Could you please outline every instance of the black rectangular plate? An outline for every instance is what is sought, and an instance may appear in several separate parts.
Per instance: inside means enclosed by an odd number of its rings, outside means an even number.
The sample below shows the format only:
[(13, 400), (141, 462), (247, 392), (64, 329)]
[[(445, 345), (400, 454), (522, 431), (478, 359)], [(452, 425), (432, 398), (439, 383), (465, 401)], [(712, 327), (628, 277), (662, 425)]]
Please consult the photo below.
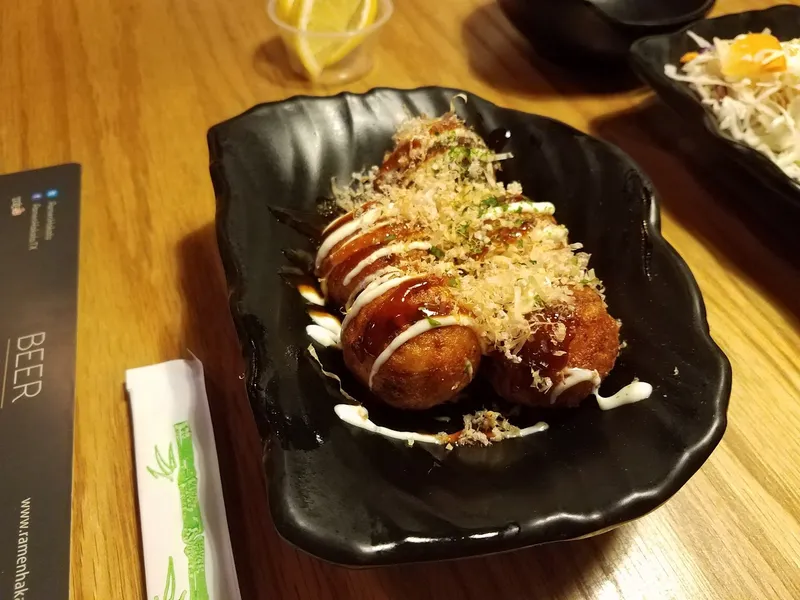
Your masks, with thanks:
[[(345, 425), (333, 414), (334, 403), (345, 401), (306, 354), (308, 317), (296, 290), (282, 283), (278, 273), (284, 262), (283, 248), (313, 249), (308, 240), (272, 216), (275, 208), (315, 212), (318, 197), (330, 195), (332, 176), (347, 181), (352, 173), (381, 162), (396, 126), (409, 115), (445, 113), (458, 90), (431, 87), (413, 90), (378, 89), (362, 95), (348, 94), (324, 98), (300, 97), (261, 106), (210, 130), (211, 173), (218, 199), (217, 234), (231, 292), (231, 308), (248, 363), (247, 386), (256, 418), (265, 426), (269, 451), (265, 459), (272, 516), (280, 533), (301, 548), (328, 560), (351, 565), (371, 565), (469, 556), (591, 534), (643, 515), (669, 498), (702, 465), (723, 434), (730, 388), (730, 363), (709, 337), (702, 298), (687, 266), (660, 235), (658, 203), (648, 179), (627, 156), (616, 148), (551, 119), (499, 107), (471, 94), (456, 103), (460, 114), (484, 136), (498, 127), (510, 130), (512, 159), (502, 164), (506, 177), (519, 180), (531, 198), (556, 204), (556, 216), (593, 255), (593, 265), (606, 285), (610, 313), (624, 322), (622, 336), (628, 343), (606, 385), (615, 389), (638, 377), (653, 384), (656, 392), (648, 401), (603, 413), (589, 400), (578, 409), (546, 417), (551, 426), (547, 433), (506, 441), (488, 448), (462, 448), (448, 454), (422, 444), (411, 447)], [(363, 393), (342, 370), (347, 389), (358, 397)], [(490, 404), (496, 397), (476, 391), (477, 400)]]

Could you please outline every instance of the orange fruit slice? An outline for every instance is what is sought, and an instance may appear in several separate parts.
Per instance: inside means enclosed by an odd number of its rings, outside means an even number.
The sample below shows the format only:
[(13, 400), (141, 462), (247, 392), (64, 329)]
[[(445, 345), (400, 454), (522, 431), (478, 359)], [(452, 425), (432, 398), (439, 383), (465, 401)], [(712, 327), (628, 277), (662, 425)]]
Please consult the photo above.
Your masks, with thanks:
[(730, 44), (729, 51), (722, 65), (722, 72), (727, 77), (736, 79), (758, 77), (768, 74), (786, 71), (787, 67), (787, 62), (779, 40), (773, 35), (761, 33), (750, 33), (735, 40)]

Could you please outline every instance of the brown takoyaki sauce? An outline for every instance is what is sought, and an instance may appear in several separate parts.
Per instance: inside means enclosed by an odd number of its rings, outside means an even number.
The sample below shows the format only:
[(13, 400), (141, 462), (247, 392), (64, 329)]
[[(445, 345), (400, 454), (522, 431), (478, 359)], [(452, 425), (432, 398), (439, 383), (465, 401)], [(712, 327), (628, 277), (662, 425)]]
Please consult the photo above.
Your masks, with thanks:
[(449, 307), (437, 306), (419, 302), (413, 299), (422, 291), (439, 284), (428, 280), (412, 279), (402, 284), (390, 292), (373, 315), (371, 320), (354, 346), (354, 350), (362, 361), (365, 354), (376, 358), (402, 330), (416, 322), (426, 318), (432, 318), (442, 314), (441, 310), (447, 307), (446, 314), (450, 313)]
[(548, 311), (548, 320), (565, 328), (563, 339), (559, 340), (554, 330), (556, 326), (542, 325), (534, 330), (520, 353), (522, 364), (539, 371), (544, 375), (556, 374), (566, 367), (568, 362), (570, 344), (574, 336), (575, 328), (570, 317)]

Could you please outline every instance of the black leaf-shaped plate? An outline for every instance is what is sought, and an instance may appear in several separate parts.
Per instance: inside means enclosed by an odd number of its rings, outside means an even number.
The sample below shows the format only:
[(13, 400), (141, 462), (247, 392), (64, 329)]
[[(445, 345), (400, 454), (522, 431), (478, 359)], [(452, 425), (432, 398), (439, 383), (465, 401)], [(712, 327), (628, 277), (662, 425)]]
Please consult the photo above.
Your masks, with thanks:
[(763, 154), (735, 140), (728, 134), (720, 130), (717, 120), (709, 108), (703, 105), (688, 84), (671, 79), (663, 72), (666, 64), (678, 65), (682, 54), (699, 49), (686, 32), (690, 31), (710, 41), (714, 38), (731, 39), (740, 34), (770, 29), (775, 36), (784, 41), (800, 37), (800, 5), (780, 5), (768, 9), (731, 14), (711, 19), (700, 20), (677, 32), (643, 38), (631, 46), (631, 61), (634, 69), (655, 91), (663, 101), (695, 127), (705, 127), (716, 150), (723, 156), (744, 169), (765, 188), (770, 200), (765, 203), (762, 196), (752, 199), (749, 206), (773, 221), (794, 227), (800, 218), (800, 185), (785, 174), (779, 167)]
[[(469, 102), (456, 101), (458, 112), (484, 136), (501, 127), (513, 133), (507, 149), (516, 157), (504, 164), (505, 178), (519, 180), (533, 199), (555, 203), (558, 217), (593, 255), (593, 265), (605, 282), (610, 313), (622, 320), (626, 347), (603, 390), (613, 390), (638, 377), (655, 386), (651, 399), (603, 413), (590, 399), (579, 409), (544, 415), (549, 431), (485, 448), (462, 448), (449, 453), (420, 444), (412, 447), (346, 425), (334, 415), (333, 405), (345, 401), (307, 354), (306, 309), (296, 291), (279, 278), (286, 248), (313, 250), (311, 242), (275, 217), (276, 209), (293, 214), (314, 213), (318, 199), (329, 195), (333, 176), (347, 181), (352, 173), (381, 162), (396, 125), (408, 115), (446, 113), (457, 90), (431, 87), (413, 90), (377, 89), (363, 95), (346, 94), (323, 98), (301, 97), (259, 106), (210, 130), (211, 173), (218, 199), (217, 232), (231, 294), (230, 305), (248, 364), (247, 383), (252, 406), (268, 445), (265, 459), (271, 510), (276, 527), (287, 540), (323, 559), (350, 565), (369, 565), (463, 557), (590, 535), (644, 515), (672, 496), (704, 462), (724, 434), (731, 379), (729, 362), (709, 336), (702, 297), (686, 264), (661, 237), (658, 206), (650, 182), (628, 157), (612, 146), (550, 119), (496, 106), (469, 93)], [(371, 415), (397, 427), (428, 418), (371, 408)], [(490, 391), (477, 387), (470, 402), (488, 405), (495, 401)], [(341, 370), (346, 389), (357, 396), (364, 392)], [(325, 367), (337, 371), (337, 356), (323, 352)]]

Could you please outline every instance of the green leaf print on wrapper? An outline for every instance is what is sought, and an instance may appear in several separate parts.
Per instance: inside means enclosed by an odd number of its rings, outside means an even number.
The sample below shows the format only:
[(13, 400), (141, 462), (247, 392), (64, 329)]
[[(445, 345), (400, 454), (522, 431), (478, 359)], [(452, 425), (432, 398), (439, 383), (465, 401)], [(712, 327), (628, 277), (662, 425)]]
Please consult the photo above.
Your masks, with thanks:
[(163, 478), (173, 481), (173, 474), (177, 466), (175, 458), (174, 451), (172, 444), (170, 442), (167, 461), (164, 459), (157, 446), (154, 447), (154, 451), (158, 470), (150, 467), (146, 467), (148, 472), (156, 479)]
[[(176, 579), (175, 574), (174, 561), (171, 556), (168, 563), (167, 578), (163, 595), (161, 599), (157, 596), (155, 596), (154, 600), (175, 600), (176, 586)], [(187, 592), (183, 590), (178, 600), (185, 600)]]
[[(148, 472), (156, 479), (162, 478), (174, 483), (174, 473), (177, 467), (177, 484), (181, 508), (182, 530), (181, 535), (188, 564), (189, 591), (183, 591), (177, 600), (209, 600), (205, 568), (205, 545), (204, 528), (198, 494), (198, 484), (191, 426), (185, 421), (174, 424), (174, 429), (177, 448), (177, 461), (171, 442), (166, 461), (156, 446), (155, 455), (158, 469), (147, 467)], [(167, 578), (163, 597), (154, 596), (154, 600), (175, 600), (176, 580), (174, 562), (171, 556), (168, 563)]]
[(188, 560), (189, 582), (189, 594), (190, 600), (209, 600), (205, 569), (205, 548), (204, 529), (198, 495), (198, 485), (193, 444), (192, 431), (187, 421), (177, 423), (174, 427), (177, 445), (178, 459), (178, 473), (177, 480), (179, 491), (183, 524), (182, 539), (185, 545), (184, 551)]

